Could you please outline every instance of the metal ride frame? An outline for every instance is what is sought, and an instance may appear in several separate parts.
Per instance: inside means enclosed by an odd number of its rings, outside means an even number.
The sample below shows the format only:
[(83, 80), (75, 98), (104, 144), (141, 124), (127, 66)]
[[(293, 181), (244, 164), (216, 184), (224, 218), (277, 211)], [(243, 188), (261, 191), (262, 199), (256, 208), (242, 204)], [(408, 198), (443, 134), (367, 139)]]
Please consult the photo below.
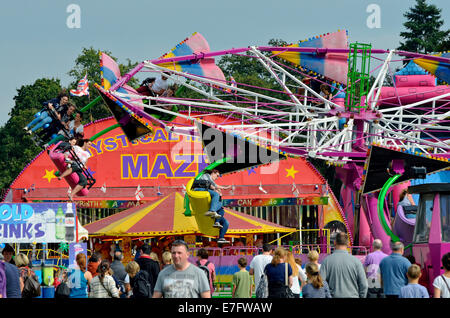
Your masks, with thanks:
[[(149, 60), (141, 63), (112, 86), (110, 92), (118, 98), (128, 98), (128, 103), (137, 108), (146, 108), (181, 117), (191, 121), (200, 120), (207, 124), (288, 154), (325, 160), (328, 164), (337, 166), (348, 188), (355, 193), (359, 192), (368, 147), (374, 144), (390, 147), (434, 157), (450, 157), (450, 126), (447, 119), (450, 115), (450, 93), (440, 92), (438, 87), (430, 87), (430, 91), (440, 95), (403, 106), (398, 95), (399, 105), (384, 104), (380, 107), (380, 95), (388, 74), (392, 77), (391, 63), (405, 61), (392, 59), (394, 55), (408, 59), (421, 58), (448, 63), (450, 59), (402, 51), (370, 49), (370, 58), (383, 62), (366, 74), (357, 74), (353, 79), (353, 85), (363, 78), (367, 84), (367, 75), (379, 70), (366, 96), (355, 96), (361, 103), (357, 108), (343, 102), (338, 104), (336, 99), (327, 100), (299, 79), (310, 75), (292, 67), (283, 64), (275, 58), (277, 54), (271, 56), (266, 52), (302, 52), (319, 54), (338, 53), (354, 54), (368, 48), (364, 45), (356, 45), (352, 49), (273, 47), (250, 47), (157, 60)], [(165, 68), (157, 64), (199, 59), (230, 54), (256, 59), (267, 72), (266, 74), (280, 89), (268, 89), (240, 83), (235, 87), (228, 81), (221, 81)], [(202, 95), (205, 99), (188, 99), (160, 97), (148, 97), (140, 95), (119, 93), (115, 90), (144, 68), (148, 71), (158, 73), (165, 72), (173, 82)], [(361, 203), (365, 198), (357, 193), (352, 211), (344, 211), (353, 215), (353, 245), (359, 245)], [(195, 123), (188, 127), (160, 121), (160, 125), (170, 132), (192, 136), (196, 133)], [(209, 114), (221, 114), (227, 116), (223, 123), (208, 122)], [(184, 112), (177, 114), (160, 106), (175, 104), (184, 107)], [(156, 105), (142, 104), (143, 99), (154, 100)], [(303, 95), (293, 93), (293, 89), (304, 89)], [(433, 134), (443, 132), (445, 137), (440, 139)], [(385, 54), (384, 60), (374, 56)], [(367, 237), (366, 228), (361, 235)], [(348, 91), (344, 89), (339, 88), (339, 93)], [(367, 92), (364, 87), (362, 95)]]
[[(450, 132), (450, 127), (445, 125), (446, 118), (450, 116), (450, 93), (445, 94), (411, 104), (384, 108), (379, 108), (378, 104), (381, 90), (394, 54), (411, 57), (423, 55), (393, 50), (372, 50), (372, 54), (388, 54), (367, 96), (367, 108), (350, 109), (326, 99), (306, 85), (298, 78), (301, 73), (289, 67), (283, 67), (281, 63), (268, 56), (263, 52), (281, 50), (286, 51), (290, 50), (311, 52), (310, 48), (247, 47), (248, 58), (256, 58), (282, 90), (275, 92), (286, 95), (285, 100), (253, 91), (242, 86), (233, 88), (229, 83), (172, 70), (159, 66), (160, 60), (146, 61), (137, 66), (138, 71), (144, 68), (154, 72), (170, 72), (169, 78), (174, 82), (204, 96), (206, 100), (187, 100), (163, 97), (152, 97), (114, 92), (113, 90), (124, 83), (131, 75), (112, 87), (112, 94), (122, 98), (129, 97), (133, 105), (150, 109), (192, 120), (201, 119), (208, 124), (208, 117), (193, 110), (203, 110), (211, 114), (215, 113), (239, 116), (241, 120), (235, 119), (236, 124), (226, 125), (210, 124), (265, 145), (269, 144), (273, 147), (293, 154), (322, 159), (334, 164), (345, 164), (354, 161), (364, 161), (366, 154), (365, 148), (374, 142), (386, 146), (393, 146), (432, 155), (449, 156), (450, 150), (450, 141), (437, 139), (431, 132)], [(165, 126), (168, 130), (183, 134), (191, 134), (195, 127), (175, 127), (168, 122)], [(160, 106), (164, 105), (181, 105), (188, 109), (187, 114), (175, 113)], [(243, 53), (244, 48), (203, 54), (208, 56)], [(292, 87), (305, 89), (304, 95), (300, 96), (292, 92)], [(156, 101), (158, 105), (147, 105), (137, 100), (147, 99)], [(341, 49), (325, 49), (332, 52), (341, 52), (346, 51)], [(426, 111), (419, 114), (414, 111), (425, 107)], [(435, 102), (449, 101), (437, 107)], [(346, 121), (344, 125), (339, 123), (341, 119)], [(183, 60), (180, 58), (174, 58), (170, 60)], [(449, 59), (429, 57), (431, 59)], [(137, 74), (136, 70), (130, 74)]]

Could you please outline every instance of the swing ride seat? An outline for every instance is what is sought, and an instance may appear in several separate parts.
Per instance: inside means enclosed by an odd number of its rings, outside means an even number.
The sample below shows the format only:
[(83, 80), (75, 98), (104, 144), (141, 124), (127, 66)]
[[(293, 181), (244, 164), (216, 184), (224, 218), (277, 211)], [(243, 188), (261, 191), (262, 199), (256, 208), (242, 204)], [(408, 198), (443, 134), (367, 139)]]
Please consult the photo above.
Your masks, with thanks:
[(186, 192), (188, 196), (191, 210), (192, 214), (195, 218), (200, 232), (205, 235), (214, 236), (219, 236), (219, 229), (213, 227), (214, 219), (209, 216), (205, 216), (205, 213), (210, 209), (211, 197), (208, 191), (196, 191), (192, 188), (195, 178), (193, 178), (186, 184)]
[[(65, 157), (63, 153), (61, 152), (55, 151), (60, 143), (62, 142), (60, 140), (49, 152), (49, 154), (50, 158), (53, 162), (60, 172), (62, 174), (67, 168), (67, 164), (65, 161)], [(79, 177), (77, 173), (74, 172), (69, 175), (65, 177), (65, 179), (71, 188), (72, 189), (77, 185), (79, 181)], [(89, 190), (85, 187), (77, 193), (77, 196), (86, 196), (89, 192)]]

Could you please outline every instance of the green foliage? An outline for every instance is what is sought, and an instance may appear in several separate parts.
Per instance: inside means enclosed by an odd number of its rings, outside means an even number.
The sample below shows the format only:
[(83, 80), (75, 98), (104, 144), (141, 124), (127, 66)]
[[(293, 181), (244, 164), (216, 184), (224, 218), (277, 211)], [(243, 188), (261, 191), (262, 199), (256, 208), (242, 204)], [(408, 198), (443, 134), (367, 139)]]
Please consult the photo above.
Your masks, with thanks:
[(59, 79), (49, 79), (43, 78), (37, 80), (31, 85), (25, 85), (17, 90), (17, 94), (14, 98), (15, 104), (9, 115), (11, 116), (5, 125), (0, 128), (0, 138), (1, 142), (0, 151), (0, 168), (2, 172), (0, 175), (0, 188), (7, 188), (18, 175), (26, 164), (36, 157), (40, 150), (33, 142), (29, 136), (25, 134), (23, 127), (34, 119), (34, 114), (41, 110), (43, 102), (56, 97), (62, 89)]
[(424, 53), (427, 54), (433, 52), (441, 51), (447, 47), (448, 48), (450, 30), (440, 30), (444, 23), (444, 21), (441, 17), (442, 10), (433, 5), (428, 4), (425, 0), (416, 0), (415, 6), (410, 8), (404, 15), (407, 21), (403, 24), (407, 31), (401, 32), (400, 35), (405, 41), (400, 43), (399, 50)]

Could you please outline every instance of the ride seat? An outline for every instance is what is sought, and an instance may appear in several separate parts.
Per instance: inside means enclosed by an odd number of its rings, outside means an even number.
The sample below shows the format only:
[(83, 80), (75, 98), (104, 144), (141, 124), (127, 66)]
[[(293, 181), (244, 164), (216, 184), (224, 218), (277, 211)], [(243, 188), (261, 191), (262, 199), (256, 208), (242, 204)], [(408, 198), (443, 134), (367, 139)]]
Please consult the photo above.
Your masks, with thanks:
[[(62, 174), (67, 168), (67, 163), (65, 163), (65, 158), (63, 153), (55, 151), (57, 147), (61, 142), (60, 140), (49, 152), (49, 154), (50, 158), (55, 165)], [(74, 172), (69, 175), (65, 177), (65, 179), (71, 188), (72, 189), (76, 186), (79, 181), (79, 176)], [(86, 187), (85, 187), (77, 193), (77, 196), (84, 196), (88, 195), (89, 191)]]
[(214, 219), (208, 216), (205, 216), (205, 214), (210, 208), (211, 201), (211, 197), (208, 191), (195, 191), (191, 188), (195, 179), (193, 178), (189, 180), (186, 186), (186, 192), (188, 196), (191, 210), (192, 214), (195, 218), (200, 232), (205, 235), (214, 236), (219, 236), (219, 230), (213, 227)]

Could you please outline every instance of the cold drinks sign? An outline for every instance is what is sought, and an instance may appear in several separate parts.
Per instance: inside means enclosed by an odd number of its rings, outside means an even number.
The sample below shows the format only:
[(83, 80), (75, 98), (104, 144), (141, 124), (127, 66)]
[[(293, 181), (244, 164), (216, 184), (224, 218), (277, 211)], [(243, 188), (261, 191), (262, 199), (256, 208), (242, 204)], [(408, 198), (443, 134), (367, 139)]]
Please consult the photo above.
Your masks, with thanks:
[(75, 210), (75, 204), (71, 203), (34, 203), (28, 204), (24, 203), (12, 204), (4, 203), (0, 205), (0, 242), (7, 243), (49, 243), (74, 242), (76, 233)]

